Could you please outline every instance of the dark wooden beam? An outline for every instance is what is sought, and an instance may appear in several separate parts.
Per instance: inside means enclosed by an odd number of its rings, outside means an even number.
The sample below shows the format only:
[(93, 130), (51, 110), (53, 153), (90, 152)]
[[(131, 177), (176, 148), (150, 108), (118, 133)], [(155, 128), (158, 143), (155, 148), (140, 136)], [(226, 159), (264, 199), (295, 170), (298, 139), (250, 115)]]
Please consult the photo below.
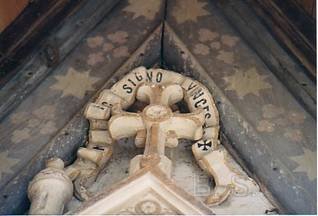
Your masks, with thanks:
[(287, 50), (282, 47), (283, 42), (277, 41), (270, 30), (264, 26), (260, 18), (250, 6), (253, 4), (253, 0), (242, 1), (236, 0), (228, 0), (224, 1), (216, 1), (216, 4), (220, 10), (232, 26), (239, 32), (241, 36), (246, 42), (255, 52), (271, 71), (286, 87), (310, 114), (316, 118), (316, 85), (314, 77), (315, 75), (308, 76), (308, 72)]
[[(9, 113), (17, 107), (44, 79), (58, 67), (59, 63), (63, 61), (66, 57), (86, 36), (98, 23), (102, 21), (107, 14), (121, 1), (119, 0), (94, 0), (94, 4), (86, 0), (76, 12), (70, 14), (53, 30), (49, 33), (47, 37), (44, 37), (42, 42), (37, 45), (20, 66), (10, 73), (14, 75), (0, 90), (0, 121)], [(43, 58), (43, 53), (47, 53), (48, 59)], [(0, 87), (1, 85), (1, 77), (0, 79)]]
[(75, 11), (84, 0), (35, 0), (30, 2), (23, 12), (17, 17), (17, 19), (0, 34), (0, 86), (15, 74), (9, 73), (20, 65), (23, 60), (45, 36), (61, 22), (66, 16)]
[(314, 81), (316, 77), (316, 21), (311, 17), (299, 6), (295, 0), (286, 1), (272, 0), (248, 0), (249, 3), (260, 18), (276, 39), (306, 68), (308, 76)]

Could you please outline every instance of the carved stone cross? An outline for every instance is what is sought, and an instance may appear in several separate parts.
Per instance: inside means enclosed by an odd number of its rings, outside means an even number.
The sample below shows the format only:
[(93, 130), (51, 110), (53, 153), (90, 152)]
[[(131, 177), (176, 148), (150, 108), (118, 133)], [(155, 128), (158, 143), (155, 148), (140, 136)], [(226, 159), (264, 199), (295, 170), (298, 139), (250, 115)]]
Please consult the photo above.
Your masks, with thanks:
[[(31, 201), (30, 214), (63, 214), (64, 205), (72, 198), (73, 194), (81, 201), (91, 200), (91, 204), (76, 213), (81, 214), (115, 214), (126, 208), (133, 208), (143, 206), (148, 211), (136, 211), (137, 213), (150, 211), (145, 203), (152, 203), (156, 214), (165, 213), (158, 211), (165, 202), (174, 204), (168, 212), (176, 214), (207, 214), (211, 212), (207, 205), (211, 206), (220, 205), (232, 194), (241, 193), (240, 183), (244, 182), (250, 197), (254, 202), (257, 198), (253, 195), (259, 193), (259, 188), (254, 181), (245, 174), (230, 157), (226, 150), (221, 146), (218, 139), (219, 131), (219, 116), (211, 94), (205, 86), (194, 80), (177, 73), (161, 69), (147, 69), (142, 66), (133, 70), (110, 88), (102, 90), (94, 102), (87, 105), (84, 114), (90, 123), (89, 138), (85, 147), (79, 148), (76, 161), (65, 168), (62, 159), (53, 159), (48, 161), (47, 168), (43, 170), (30, 182), (28, 194)], [(200, 167), (204, 170), (214, 179), (215, 185), (211, 193), (207, 196), (204, 204), (180, 188), (170, 179), (171, 173), (171, 161), (165, 154), (165, 147), (176, 147), (180, 138), (190, 139), (197, 141), (191, 146), (194, 156)], [(121, 182), (98, 202), (87, 189), (93, 183), (112, 155), (113, 144), (118, 140), (125, 137), (135, 137), (135, 146), (144, 148), (144, 154), (135, 156), (130, 162), (129, 177)], [(125, 111), (138, 100), (148, 105), (140, 112), (135, 113)], [(181, 101), (184, 101), (189, 109), (188, 113), (173, 112), (171, 108)], [(126, 202), (121, 202), (123, 194), (129, 194), (135, 203), (135, 207)], [(164, 198), (160, 201), (144, 201), (144, 191), (154, 199), (159, 196)], [(263, 199), (260, 195), (259, 202), (264, 203)], [(130, 193), (133, 187), (135, 193)], [(111, 198), (112, 202), (106, 201)]]
[(135, 136), (139, 146), (144, 145), (145, 147), (144, 154), (136, 156), (131, 162), (130, 172), (132, 174), (143, 167), (150, 166), (158, 162), (161, 169), (170, 177), (171, 166), (171, 162), (164, 154), (165, 146), (172, 147), (176, 147), (178, 143), (178, 139), (183, 138), (193, 140), (199, 140), (202, 136), (203, 131), (202, 126), (204, 123), (204, 112), (200, 109), (192, 113), (180, 114), (182, 113), (173, 113), (170, 106), (184, 99), (183, 89), (178, 85), (174, 84), (170, 85), (161, 85), (148, 83), (140, 86), (136, 93), (136, 98), (141, 101), (150, 104), (143, 109), (142, 113), (130, 113), (118, 109), (116, 115), (113, 115), (109, 122), (109, 131), (113, 139), (117, 140), (121, 138)]
[[(203, 140), (202, 144), (201, 142), (197, 142), (198, 148), (204, 150), (202, 151), (207, 151), (208, 149), (212, 147), (212, 142), (207, 140)], [(202, 147), (204, 148), (201, 148)]]

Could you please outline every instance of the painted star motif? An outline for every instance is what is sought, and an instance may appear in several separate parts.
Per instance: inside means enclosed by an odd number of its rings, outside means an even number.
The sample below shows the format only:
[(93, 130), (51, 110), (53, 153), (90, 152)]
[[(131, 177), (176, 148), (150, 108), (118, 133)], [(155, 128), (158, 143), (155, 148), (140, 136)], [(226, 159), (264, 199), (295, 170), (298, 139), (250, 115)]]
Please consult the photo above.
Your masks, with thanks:
[(258, 124), (257, 129), (258, 131), (263, 132), (272, 132), (274, 131), (274, 127), (275, 125), (271, 122), (267, 120), (261, 120)]
[(125, 57), (129, 56), (129, 54), (128, 47), (124, 46), (120, 46), (120, 47), (114, 49), (113, 52), (113, 56), (116, 58)]
[(98, 52), (96, 53), (91, 53), (88, 55), (87, 64), (91, 66), (94, 66), (98, 64), (98, 63), (102, 63), (105, 59), (104, 60), (103, 54), (102, 52)]
[(21, 111), (23, 112), (18, 112), (13, 114), (12, 116), (11, 114), (10, 121), (13, 124), (18, 124), (26, 120), (27, 119), (28, 119), (29, 114), (27, 112)]
[(292, 160), (294, 161), (299, 165), (292, 171), (297, 172), (305, 172), (309, 179), (311, 181), (317, 178), (317, 170), (316, 166), (317, 158), (317, 153), (306, 148), (304, 148), (304, 154), (298, 156), (288, 157)]
[(173, 9), (173, 15), (175, 18), (178, 24), (181, 24), (187, 21), (190, 21), (197, 22), (198, 17), (205, 16), (211, 14), (206, 10), (202, 8), (208, 3), (204, 2), (200, 2), (197, 0), (178, 0), (176, 3), (175, 7)]
[(217, 38), (219, 37), (219, 33), (210, 31), (210, 30), (205, 28), (201, 28), (198, 33), (199, 35), (199, 41), (202, 42), (212, 41)]
[(101, 46), (103, 44), (104, 38), (100, 36), (94, 36), (96, 37), (91, 37), (87, 39), (87, 45), (91, 48), (95, 48)]
[(212, 49), (216, 49), (217, 50), (221, 48), (221, 43), (217, 41), (216, 42), (212, 42), (210, 45), (210, 46)]
[(161, 1), (155, 0), (129, 0), (129, 5), (122, 10), (124, 11), (132, 13), (133, 13), (133, 19), (135, 19), (139, 17), (144, 17), (148, 20), (152, 20), (154, 19), (156, 14), (160, 9)]
[(37, 128), (39, 126), (40, 122), (40, 120), (36, 118), (33, 118), (27, 121), (27, 126), (26, 127), (33, 129), (33, 128)]
[(234, 74), (234, 75), (226, 77), (223, 78), (228, 85), (225, 89), (226, 90), (231, 90), (235, 91), (240, 99), (243, 99), (246, 95), (250, 94), (254, 94), (255, 96), (259, 96), (259, 92), (262, 90), (269, 89), (273, 87), (267, 82), (263, 80), (267, 77), (260, 75), (254, 67), (244, 72), (237, 70)]
[(216, 58), (221, 61), (222, 61), (227, 64), (233, 64), (234, 60), (234, 53), (232, 51), (228, 51), (220, 50), (219, 53)]
[(55, 107), (52, 105), (44, 105), (36, 109), (32, 112), (33, 115), (39, 119), (43, 119), (48, 120), (53, 119), (55, 116)]
[(80, 72), (79, 72), (72, 68), (69, 68), (69, 69), (65, 75), (59, 75), (55, 76), (57, 82), (49, 88), (56, 90), (62, 91), (62, 97), (71, 96), (73, 96), (79, 99), (82, 99), (85, 95), (86, 91), (93, 91), (94, 89), (92, 85), (98, 81), (98, 78), (89, 76), (90, 71)]
[(288, 114), (288, 118), (292, 123), (296, 124), (300, 124), (304, 123), (306, 117), (303, 113), (294, 111), (290, 111)]
[(21, 130), (15, 130), (12, 134), (11, 141), (14, 143), (18, 143), (24, 140), (26, 140), (30, 138), (31, 137), (30, 132), (32, 131), (28, 128), (25, 128)]
[(235, 36), (225, 35), (224, 34), (221, 38), (221, 42), (226, 45), (230, 47), (232, 47), (236, 45), (236, 44), (239, 40), (239, 38)]
[(116, 32), (108, 35), (107, 38), (114, 43), (123, 44), (127, 42), (128, 37), (128, 33), (124, 31), (118, 31)]
[(196, 44), (194, 48), (194, 52), (195, 54), (204, 55), (208, 55), (210, 52), (210, 48), (204, 44), (200, 43), (198, 44)]
[(103, 46), (103, 50), (104, 52), (108, 52), (112, 50), (114, 47), (114, 45), (110, 43), (105, 43)]
[(270, 119), (277, 118), (279, 116), (280, 116), (285, 113), (285, 112), (284, 108), (276, 106), (272, 104), (267, 104), (263, 106), (262, 109), (263, 114), (262, 114), (264, 118)]
[(300, 142), (303, 141), (304, 137), (302, 131), (298, 129), (295, 129), (285, 128), (284, 136), (292, 141), (296, 142)]
[(12, 167), (16, 165), (19, 161), (18, 159), (10, 158), (9, 159), (8, 152), (9, 151), (3, 151), (5, 152), (0, 152), (0, 179), (1, 179), (4, 173), (13, 173), (12, 168)]
[(55, 131), (56, 130), (55, 123), (51, 121), (48, 122), (43, 126), (42, 127), (40, 130), (40, 134), (45, 134), (43, 135), (48, 134), (49, 134)]

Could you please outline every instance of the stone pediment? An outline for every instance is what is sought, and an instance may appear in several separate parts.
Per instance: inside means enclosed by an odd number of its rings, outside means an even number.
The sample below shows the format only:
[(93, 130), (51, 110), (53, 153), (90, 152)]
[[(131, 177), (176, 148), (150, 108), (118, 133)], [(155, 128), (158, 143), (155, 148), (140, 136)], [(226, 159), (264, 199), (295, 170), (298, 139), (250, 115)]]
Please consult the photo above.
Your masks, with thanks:
[[(143, 67), (137, 67), (108, 89), (101, 91), (95, 102), (89, 103), (83, 113), (90, 123), (89, 138), (85, 147), (79, 148), (76, 161), (65, 168), (62, 159), (53, 159), (48, 161), (47, 167), (34, 177), (29, 186), (29, 197), (31, 201), (30, 214), (54, 214), (63, 213), (65, 204), (69, 203), (73, 193), (78, 200), (87, 201), (83, 206), (74, 211), (78, 214), (210, 214), (216, 210), (217, 214), (236, 212), (242, 210), (237, 205), (242, 200), (241, 196), (247, 198), (242, 204), (245, 213), (251, 198), (257, 208), (253, 208), (252, 212), (262, 212), (273, 207), (260, 191), (256, 183), (244, 173), (242, 169), (232, 161), (218, 138), (219, 130), (219, 116), (211, 94), (206, 87), (199, 82), (175, 72), (161, 69), (147, 69)], [(165, 153), (165, 148), (172, 149), (178, 147), (179, 139), (186, 139), (196, 141), (192, 145), (192, 151), (199, 166), (214, 179), (213, 191), (207, 190), (205, 195), (201, 196), (196, 193), (189, 194), (172, 180), (172, 160)], [(136, 147), (145, 149), (143, 155), (136, 155), (130, 162), (129, 173), (130, 177), (114, 186), (100, 195), (96, 196), (88, 189), (110, 159), (115, 145), (121, 138), (134, 137)], [(138, 101), (146, 104), (135, 112), (128, 111), (130, 106), (134, 106)], [(181, 112), (176, 104), (183, 101), (187, 105), (189, 112)], [(193, 188), (199, 185), (194, 182)], [(190, 176), (197, 177), (192, 172)], [(53, 190), (56, 185), (62, 185)], [(69, 193), (65, 193), (66, 188)]]
[(69, 212), (72, 214), (174, 214), (195, 214), (193, 215), (202, 214), (213, 214), (213, 212), (201, 202), (178, 186), (161, 171), (159, 167), (155, 166), (156, 167), (150, 167), (140, 170), (133, 175), (115, 185), (107, 191), (102, 192), (83, 204), (83, 206), (75, 212)]
[[(228, 188), (221, 185), (216, 189), (207, 183), (215, 171), (222, 175), (220, 183), (224, 183), (224, 170), (220, 165), (228, 164), (232, 168), (225, 151), (213, 151), (203, 155), (193, 147), (193, 151), (200, 167), (186, 165), (196, 162), (191, 153), (191, 146), (182, 145), (170, 152), (174, 162), (172, 166), (172, 176), (179, 186), (195, 196), (212, 196), (211, 202), (220, 197), (223, 202), (210, 208), (217, 214), (262, 214), (278, 210), (283, 213), (313, 213), (317, 212), (316, 183), (316, 120), (307, 110), (316, 110), (316, 104), (316, 85), (306, 79), (299, 83), (294, 80), (295, 76), (287, 75), (292, 81), (280, 82), (279, 75), (294, 74), (301, 74), (302, 68), (282, 49), (261, 24), (244, 1), (231, 1), (220, 4), (216, 1), (196, 0), (184, 1), (187, 7), (180, 7), (180, 1), (173, 0), (169, 1), (155, 0), (155, 4), (147, 4), (150, 0), (130, 1), (112, 1), (96, 0), (95, 5), (87, 1), (79, 13), (74, 13), (66, 24), (50, 37), (60, 51), (60, 63), (53, 68), (45, 66), (40, 50), (18, 71), (20, 75), (3, 88), (0, 95), (3, 102), (0, 106), (1, 128), (0, 132), (1, 142), (0, 160), (3, 165), (0, 169), (0, 214), (26, 214), (30, 205), (26, 195), (29, 182), (44, 166), (44, 161), (52, 157), (59, 157), (68, 165), (73, 161), (78, 148), (86, 142), (88, 129), (105, 127), (104, 122), (90, 121), (90, 128), (87, 120), (83, 118), (83, 107), (88, 101), (92, 102), (103, 89), (108, 89), (133, 68), (142, 65), (148, 68), (161, 68), (178, 72), (204, 84), (213, 95), (222, 125), (220, 137), (223, 144), (236, 161), (242, 162), (262, 184), (262, 191), (275, 197), (275, 206), (262, 205), (266, 200), (263, 194), (257, 189), (261, 202), (256, 202), (255, 187), (249, 183), (248, 197), (244, 195), (246, 187), (244, 178), (235, 176), (230, 168), (228, 177), (232, 176), (238, 188), (224, 201), (222, 196), (214, 196), (221, 192), (228, 196)], [(128, 176), (127, 168), (131, 158), (141, 152), (126, 140), (121, 145), (114, 145), (113, 158), (107, 165), (107, 171), (102, 172), (103, 176), (96, 179), (88, 178), (86, 183), (95, 183), (90, 189), (94, 194)], [(80, 205), (81, 200), (73, 198), (71, 205), (64, 208), (71, 211)], [(187, 17), (188, 8), (199, 8), (198, 13)], [(100, 132), (91, 130), (89, 138), (99, 138)], [(200, 142), (196, 146), (205, 149), (209, 146), (209, 142)], [(227, 17), (240, 24), (237, 29), (229, 23)], [(93, 177), (94, 170), (85, 169), (83, 173)], [(80, 148), (79, 156), (87, 156), (88, 151)], [(104, 156), (112, 155), (112, 149), (105, 149)], [(201, 180), (201, 168), (208, 174)], [(86, 182), (76, 181), (77, 188), (80, 184)], [(90, 151), (89, 157), (94, 155), (95, 151)], [(97, 164), (103, 164), (104, 160), (99, 160)], [(273, 61), (283, 63), (272, 65)], [(257, 40), (249, 40), (254, 35)], [(197, 183), (197, 188), (193, 188), (193, 183)], [(256, 46), (249, 46), (254, 41)], [(126, 84), (134, 85), (128, 80)], [(146, 7), (152, 10), (141, 10)], [(249, 37), (244, 37), (244, 31)], [(97, 143), (102, 140), (94, 139)], [(174, 142), (168, 144), (173, 147)]]

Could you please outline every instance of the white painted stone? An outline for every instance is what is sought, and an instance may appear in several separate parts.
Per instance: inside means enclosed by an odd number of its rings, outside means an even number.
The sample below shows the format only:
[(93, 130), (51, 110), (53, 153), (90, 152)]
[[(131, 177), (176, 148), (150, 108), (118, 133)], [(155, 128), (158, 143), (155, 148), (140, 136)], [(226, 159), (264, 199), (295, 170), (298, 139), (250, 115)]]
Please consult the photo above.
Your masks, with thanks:
[(109, 122), (109, 131), (112, 138), (112, 139), (117, 140), (122, 138), (134, 136), (136, 135), (138, 131), (146, 129), (143, 121), (140, 115), (133, 113), (123, 112), (120, 114), (116, 115), (112, 117), (111, 118)]
[(109, 121), (105, 120), (89, 119), (90, 126), (89, 124), (89, 126), (91, 130), (107, 130), (108, 128), (108, 122)]
[[(154, 104), (159, 104), (163, 105), (170, 106), (183, 99), (183, 92), (182, 88), (178, 85), (166, 85), (168, 86), (162, 85), (156, 85), (148, 83), (147, 84), (143, 84), (138, 90), (137, 92), (136, 99), (147, 103)], [(154, 88), (158, 88), (158, 90), (152, 89)], [(161, 95), (155, 95), (159, 93), (159, 91)]]
[(89, 133), (89, 141), (90, 143), (99, 144), (110, 144), (112, 143), (112, 139), (109, 133), (109, 131), (105, 130), (90, 130)]
[(219, 125), (219, 117), (218, 112), (214, 103), (214, 101), (210, 93), (206, 87), (205, 87), (200, 83), (189, 78), (187, 78), (182, 84), (182, 88), (184, 89), (185, 93), (185, 101), (186, 101), (190, 111), (193, 111), (199, 108), (203, 109), (204, 111), (205, 119), (205, 123), (206, 127), (217, 126)]
[(218, 140), (219, 134), (219, 128), (221, 127), (217, 126), (213, 126), (211, 127), (206, 127), (202, 130), (204, 130), (203, 135), (203, 139)]
[(197, 140), (201, 138), (202, 138), (203, 132), (202, 126), (204, 123), (204, 115), (202, 111), (203, 110), (196, 110), (195, 112), (191, 113), (174, 114), (174, 116), (168, 121), (163, 124), (164, 125), (162, 129), (163, 130), (167, 133), (169, 132), (167, 131), (174, 131), (177, 137), (177, 138), (181, 138), (193, 140)]
[(147, 136), (146, 129), (142, 129), (142, 130), (137, 131), (135, 139), (135, 143), (136, 147), (141, 148), (145, 146), (146, 138)]
[(63, 214), (64, 205), (71, 200), (73, 192), (73, 187), (72, 182), (63, 170), (64, 164), (62, 160), (58, 158), (50, 159), (47, 164), (47, 168), (43, 170), (35, 176), (29, 185), (28, 190), (28, 196), (31, 202), (31, 206), (29, 212), (29, 214), (45, 215), (50, 214)]
[[(90, 121), (89, 141), (86, 148), (80, 148), (77, 153), (78, 159), (63, 171), (64, 163), (54, 162), (48, 163), (48, 168), (62, 172), (68, 179), (74, 181), (74, 195), (81, 200), (90, 200), (87, 205), (76, 212), (82, 214), (120, 214), (124, 213), (183, 214), (206, 214), (212, 212), (203, 204), (170, 181), (173, 163), (165, 154), (165, 147), (174, 148), (178, 146), (178, 139), (198, 140), (192, 147), (192, 151), (199, 166), (209, 174), (214, 180), (216, 185), (206, 197), (205, 203), (215, 212), (232, 214), (239, 212), (263, 213), (272, 206), (260, 191), (258, 186), (253, 179), (249, 178), (246, 174), (228, 154), (218, 140), (219, 132), (219, 116), (212, 97), (208, 89), (198, 82), (174, 72), (158, 69), (147, 69), (142, 66), (133, 70), (117, 83), (109, 90), (103, 90), (95, 102), (88, 105), (85, 111), (85, 115)], [(129, 178), (114, 186), (109, 193), (104, 194), (102, 198), (91, 199), (91, 195), (87, 189), (96, 179), (98, 175), (112, 155), (112, 142), (126, 137), (134, 137), (136, 147), (145, 147), (143, 155), (137, 155), (130, 161)], [(56, 195), (62, 198), (60, 202), (50, 199), (54, 208), (50, 210), (52, 214), (60, 214), (67, 200), (57, 189)], [(148, 103), (141, 113), (134, 113), (123, 111), (134, 103), (136, 99)], [(184, 99), (191, 113), (179, 113), (175, 104)], [(29, 194), (44, 194), (51, 191), (45, 188)], [(33, 206), (37, 206), (40, 199), (30, 196)], [(258, 209), (249, 207), (247, 203), (255, 203)], [(241, 186), (247, 187), (248, 193)], [(239, 197), (244, 194), (244, 198)]]
[(126, 102), (125, 102), (124, 98), (122, 98), (114, 93), (110, 90), (108, 89), (104, 89), (99, 95), (95, 102), (95, 103), (111, 108), (116, 105), (118, 105), (122, 108), (126, 108), (128, 106), (124, 106), (128, 103)]
[[(135, 174), (140, 170), (143, 168), (148, 167), (149, 167), (149, 163), (146, 162), (145, 166), (143, 166), (143, 161), (145, 158), (145, 156), (143, 155), (137, 155), (131, 160), (129, 170), (129, 175), (131, 176)], [(155, 165), (161, 170), (161, 171), (166, 174), (166, 176), (170, 178), (171, 176), (172, 168), (172, 164), (171, 160), (164, 155), (161, 155), (159, 160), (161, 161)], [(153, 160), (152, 158), (149, 160)]]
[(146, 82), (146, 68), (144, 67), (138, 67), (130, 72), (119, 81), (111, 87), (111, 91), (116, 95), (117, 95), (124, 100), (123, 107), (124, 108), (128, 107), (134, 103), (136, 91), (140, 84)]
[(162, 85), (169, 84), (179, 84), (179, 85), (184, 81), (185, 77), (182, 75), (178, 73), (172, 71), (160, 69), (149, 69), (146, 71), (147, 81), (148, 82), (150, 82), (154, 84), (158, 84)]
[(192, 149), (200, 166), (213, 177), (216, 185), (211, 194), (207, 198), (206, 203), (211, 206), (215, 207), (222, 213), (234, 212), (229, 210), (228, 204), (235, 206), (240, 212), (244, 212), (238, 203), (244, 204), (240, 202), (240, 197), (244, 197), (245, 200), (249, 200), (254, 203), (256, 203), (259, 209), (255, 209), (252, 211), (248, 210), (249, 205), (245, 204), (245, 208), (246, 212), (254, 212), (264, 213), (266, 209), (271, 209), (272, 206), (262, 193), (255, 181), (247, 176), (247, 175), (237, 163), (233, 160), (224, 147), (220, 146), (218, 149), (214, 150), (212, 148), (206, 152), (194, 145)]
[(101, 149), (96, 149), (80, 148), (77, 153), (78, 157), (88, 160), (98, 165), (99, 167), (103, 166), (105, 162), (109, 160), (109, 158), (111, 155), (112, 151), (110, 147), (105, 147), (105, 146)]
[(86, 203), (86, 205), (77, 210), (69, 213), (71, 214), (82, 215), (90, 214), (99, 215), (105, 214), (118, 215), (124, 214), (135, 215), (133, 214), (142, 215), (148, 214), (157, 215), (165, 214), (172, 215), (180, 214), (189, 215), (209, 215), (214, 213), (194, 197), (186, 192), (181, 188), (177, 187), (173, 181), (165, 176), (161, 171), (153, 167), (153, 169), (148, 168), (135, 173), (135, 174), (120, 182), (107, 191), (105, 191), (93, 200)]
[(164, 154), (164, 150), (165, 146), (176, 147), (178, 143), (178, 138), (184, 138), (194, 140), (202, 138), (203, 131), (202, 127), (204, 123), (204, 116), (203, 111), (199, 109), (192, 113), (181, 114), (179, 113), (172, 113), (169, 105), (177, 103), (183, 99), (183, 91), (180, 86), (173, 84), (164, 86), (144, 83), (137, 89), (136, 98), (142, 101), (150, 104), (144, 108), (143, 112), (139, 114), (124, 112), (119, 112), (110, 119), (109, 124), (109, 130), (113, 139), (117, 140), (124, 137), (136, 136), (135, 139), (137, 146), (145, 146), (144, 155), (135, 157), (130, 166), (130, 173), (134, 173), (143, 168), (157, 163), (160, 169), (169, 176), (171, 171), (171, 162)]
[(110, 108), (106, 106), (95, 103), (89, 103), (84, 112), (84, 114), (87, 119), (104, 120), (108, 119), (110, 115)]

